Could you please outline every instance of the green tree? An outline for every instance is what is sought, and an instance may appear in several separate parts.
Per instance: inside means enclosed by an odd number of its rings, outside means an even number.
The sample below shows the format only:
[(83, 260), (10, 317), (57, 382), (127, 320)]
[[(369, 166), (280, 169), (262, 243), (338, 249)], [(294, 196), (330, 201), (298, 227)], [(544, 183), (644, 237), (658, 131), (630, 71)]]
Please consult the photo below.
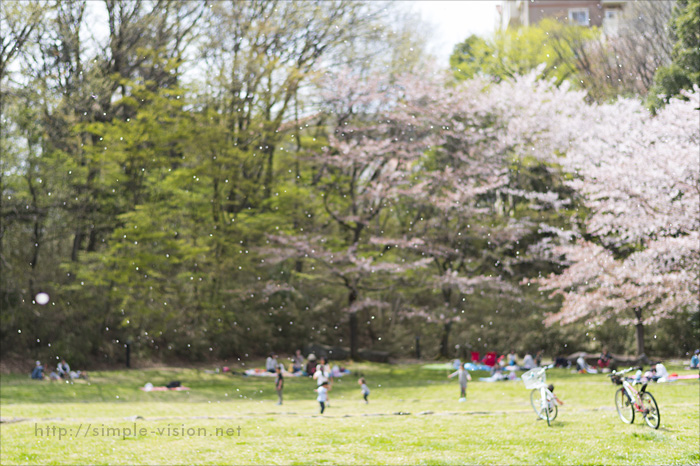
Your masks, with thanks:
[(479, 75), (491, 75), (495, 70), (496, 65), (495, 50), (492, 45), (482, 38), (475, 35), (471, 35), (461, 43), (455, 45), (454, 50), (449, 59), (451, 69), (456, 79), (461, 81), (471, 79)]
[(581, 54), (584, 44), (600, 35), (600, 31), (595, 28), (583, 28), (564, 24), (552, 19), (546, 19), (534, 26), (498, 31), (493, 38), (487, 41), (472, 35), (456, 47), (450, 58), (450, 64), (457, 80), (468, 79), (476, 75), (484, 75), (496, 81), (525, 74), (541, 65), (546, 64), (541, 73), (542, 79), (555, 79), (558, 84), (574, 76), (585, 58)]
[(672, 61), (670, 65), (658, 69), (654, 77), (654, 85), (650, 90), (647, 103), (654, 112), (670, 100), (669, 99), (680, 94), (682, 90), (692, 89), (694, 85), (700, 85), (700, 0), (679, 0), (676, 5), (669, 25), (677, 39), (674, 45), (672, 55)]

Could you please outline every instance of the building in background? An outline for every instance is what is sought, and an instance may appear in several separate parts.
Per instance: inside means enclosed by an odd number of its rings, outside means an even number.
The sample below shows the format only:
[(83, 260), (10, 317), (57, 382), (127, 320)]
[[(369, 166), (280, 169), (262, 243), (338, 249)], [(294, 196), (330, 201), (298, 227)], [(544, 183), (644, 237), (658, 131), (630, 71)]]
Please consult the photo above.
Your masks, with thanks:
[(503, 0), (497, 8), (499, 13), (499, 26), (502, 30), (533, 25), (545, 18), (554, 18), (560, 21), (587, 27), (595, 26), (603, 28), (606, 35), (616, 35), (619, 19), (625, 4), (624, 0)]

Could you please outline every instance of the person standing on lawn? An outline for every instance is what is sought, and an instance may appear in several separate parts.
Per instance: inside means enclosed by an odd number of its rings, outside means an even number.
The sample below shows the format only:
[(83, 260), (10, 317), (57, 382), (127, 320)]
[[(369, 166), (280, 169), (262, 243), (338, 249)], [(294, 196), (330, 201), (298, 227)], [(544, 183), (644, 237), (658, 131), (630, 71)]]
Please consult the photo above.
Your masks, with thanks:
[(325, 404), (327, 400), (328, 382), (324, 381), (315, 391), (318, 393), (317, 400), (320, 404), (320, 414), (323, 414), (325, 409)]
[(361, 391), (363, 395), (364, 401), (365, 399), (366, 404), (368, 404), (368, 397), (370, 393), (369, 389), (364, 378), (365, 377), (363, 377), (358, 380), (358, 384), (362, 385), (361, 386)]
[(459, 402), (466, 402), (466, 397), (467, 381), (471, 380), (471, 376), (466, 369), (464, 363), (462, 363), (458, 370), (448, 376), (449, 379), (455, 376), (458, 376), (460, 387), (460, 397)]
[(278, 400), (277, 405), (282, 405), (283, 397), (282, 393), (284, 384), (284, 379), (282, 371), (283, 367), (280, 363), (277, 368), (276, 377), (275, 387), (278, 395)]

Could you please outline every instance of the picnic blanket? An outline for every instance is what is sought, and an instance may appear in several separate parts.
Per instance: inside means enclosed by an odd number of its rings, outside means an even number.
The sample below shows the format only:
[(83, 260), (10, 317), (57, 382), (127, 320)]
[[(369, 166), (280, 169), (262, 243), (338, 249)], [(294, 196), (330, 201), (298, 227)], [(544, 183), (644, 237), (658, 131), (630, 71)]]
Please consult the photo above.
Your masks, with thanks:
[(177, 387), (169, 388), (165, 386), (154, 386), (152, 387), (140, 387), (140, 390), (149, 392), (152, 391), (187, 391), (191, 389), (189, 387), (181, 386)]
[[(263, 369), (248, 369), (243, 372), (247, 376), (273, 377), (275, 377), (277, 373), (273, 373)], [(295, 374), (290, 374), (284, 371), (283, 375), (293, 375)]]
[(696, 379), (700, 378), (700, 374), (693, 374), (679, 375), (671, 374), (669, 378), (669, 381), (680, 379), (680, 380), (687, 379)]
[(493, 376), (485, 378), (480, 376), (479, 380), (485, 382), (511, 381), (517, 381), (521, 379), (518, 377), (513, 373), (513, 376), (502, 374), (494, 374)]
[[(277, 375), (275, 374), (263, 369), (248, 369), (244, 371), (245, 376), (274, 377)], [(346, 369), (344, 370), (334, 367), (331, 372), (331, 376), (335, 378), (350, 374), (350, 371)], [(286, 377), (302, 377), (304, 372), (291, 373), (287, 371), (283, 371), (283, 375)]]
[[(434, 370), (446, 370), (453, 371), (455, 370), (452, 363), (437, 363), (435, 364), (429, 364), (421, 366), (423, 369)], [(465, 369), (469, 371), (491, 371), (491, 367), (487, 366), (483, 364), (465, 363)]]
[[(244, 376), (268, 377), (275, 377), (277, 373), (273, 373), (263, 369), (248, 369), (244, 371)], [(282, 373), (284, 377), (302, 377), (302, 372), (291, 373), (287, 371), (283, 371)]]

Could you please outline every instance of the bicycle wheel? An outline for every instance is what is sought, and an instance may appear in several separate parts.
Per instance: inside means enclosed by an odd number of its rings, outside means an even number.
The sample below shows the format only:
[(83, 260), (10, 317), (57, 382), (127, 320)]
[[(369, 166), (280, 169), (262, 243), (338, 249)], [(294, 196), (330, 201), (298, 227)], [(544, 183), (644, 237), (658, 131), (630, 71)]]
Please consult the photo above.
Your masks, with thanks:
[(548, 402), (549, 407), (547, 411), (548, 411), (548, 417), (550, 421), (551, 421), (555, 420), (558, 414), (558, 407), (555, 401), (552, 398), (552, 400)]
[(537, 416), (538, 417), (549, 424), (549, 422), (547, 419), (547, 408), (546, 410), (547, 403), (542, 400), (542, 395), (539, 388), (537, 388), (530, 392), (530, 403)]
[(623, 388), (619, 388), (615, 394), (615, 403), (617, 410), (619, 416), (622, 421), (629, 424), (633, 423), (635, 415), (633, 403), (629, 396)]
[(641, 396), (642, 405), (643, 409), (643, 413), (644, 419), (649, 426), (655, 429), (658, 429), (660, 425), (660, 414), (658, 406), (652, 394), (645, 391)]
[(544, 414), (541, 408), (541, 397), (539, 389), (532, 389), (530, 397), (532, 407), (535, 412), (540, 418), (545, 419)]

